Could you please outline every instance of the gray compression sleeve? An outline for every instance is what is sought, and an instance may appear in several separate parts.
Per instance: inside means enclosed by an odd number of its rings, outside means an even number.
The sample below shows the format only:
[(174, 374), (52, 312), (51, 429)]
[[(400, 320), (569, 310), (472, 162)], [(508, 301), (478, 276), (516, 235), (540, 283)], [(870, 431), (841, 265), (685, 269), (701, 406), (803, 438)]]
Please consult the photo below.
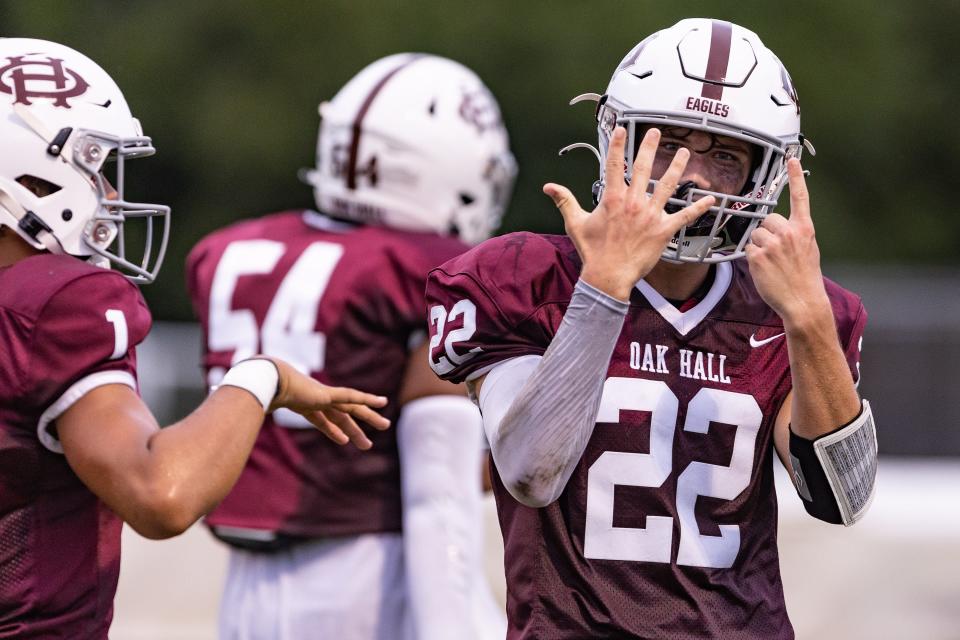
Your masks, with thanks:
[[(523, 504), (536, 507), (545, 506), (558, 498), (582, 455), (593, 432), (609, 363), (630, 305), (606, 294), (580, 280), (577, 284), (561, 325), (545, 353), (522, 385), (497, 384), (497, 367), (489, 373), (481, 391), (481, 407), (485, 414), (485, 429), (499, 474), (511, 494)], [(498, 424), (487, 424), (487, 405), (494, 416), (503, 416)], [(495, 406), (510, 406), (505, 414)]]

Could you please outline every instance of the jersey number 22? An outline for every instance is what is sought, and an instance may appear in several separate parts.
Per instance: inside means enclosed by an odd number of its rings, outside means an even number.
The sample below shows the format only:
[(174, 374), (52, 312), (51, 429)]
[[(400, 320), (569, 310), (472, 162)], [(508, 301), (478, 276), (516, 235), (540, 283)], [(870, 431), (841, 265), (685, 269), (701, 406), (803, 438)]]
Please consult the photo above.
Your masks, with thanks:
[[(598, 415), (598, 423), (619, 423), (621, 410), (647, 411), (651, 413), (649, 454), (606, 451), (589, 467), (584, 546), (586, 558), (670, 563), (674, 529), (674, 517), (647, 515), (645, 528), (613, 527), (614, 492), (616, 485), (657, 488), (661, 486), (673, 471), (673, 444), (679, 409), (679, 399), (663, 381), (621, 377), (606, 379)], [(703, 387), (689, 402), (683, 427), (684, 431), (706, 434), (712, 421), (733, 425), (737, 428), (729, 467), (692, 461), (677, 477), (676, 503), (680, 532), (677, 565), (728, 569), (735, 561), (740, 545), (740, 526), (733, 524), (719, 524), (720, 536), (700, 535), (694, 509), (699, 495), (729, 500), (736, 498), (749, 485), (757, 436), (762, 420), (762, 410), (751, 395)]]

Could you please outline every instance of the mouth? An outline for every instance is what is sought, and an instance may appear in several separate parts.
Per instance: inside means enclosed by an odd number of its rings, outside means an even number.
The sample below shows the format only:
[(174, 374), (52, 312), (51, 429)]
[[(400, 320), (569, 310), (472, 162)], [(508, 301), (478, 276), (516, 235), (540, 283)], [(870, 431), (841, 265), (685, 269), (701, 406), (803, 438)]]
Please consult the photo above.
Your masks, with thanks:
[[(686, 200), (689, 190), (697, 186), (694, 181), (686, 181), (678, 186), (672, 197), (673, 199), (682, 200)], [(668, 202), (664, 208), (665, 211), (669, 214), (673, 214), (678, 212), (686, 206)]]

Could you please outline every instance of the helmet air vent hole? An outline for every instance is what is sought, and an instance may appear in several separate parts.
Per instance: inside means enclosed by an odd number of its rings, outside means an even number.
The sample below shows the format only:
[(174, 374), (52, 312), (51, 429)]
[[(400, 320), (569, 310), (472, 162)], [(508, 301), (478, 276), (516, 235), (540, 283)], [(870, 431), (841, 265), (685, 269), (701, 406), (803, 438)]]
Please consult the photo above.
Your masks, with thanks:
[(431, 116), (435, 115), (436, 107), (436, 99), (432, 100), (428, 108), (428, 112)]
[(64, 221), (69, 221), (72, 219), (73, 215), (72, 211), (69, 209), (64, 209), (61, 214)]
[(469, 205), (473, 203), (476, 199), (473, 195), (465, 192), (460, 192), (459, 197), (463, 205)]
[(28, 174), (24, 174), (15, 179), (17, 182), (38, 197), (42, 198), (60, 191), (61, 187), (42, 178)]

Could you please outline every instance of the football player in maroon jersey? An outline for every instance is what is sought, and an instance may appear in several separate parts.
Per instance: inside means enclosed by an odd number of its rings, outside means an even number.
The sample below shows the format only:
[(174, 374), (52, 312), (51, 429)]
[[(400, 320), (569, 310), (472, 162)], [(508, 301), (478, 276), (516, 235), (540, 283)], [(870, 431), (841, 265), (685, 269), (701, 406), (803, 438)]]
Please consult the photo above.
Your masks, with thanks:
[[(369, 448), (370, 442), (352, 418), (382, 430), (390, 423), (368, 407), (383, 407), (386, 398), (318, 383), (277, 358), (252, 358), (234, 366), (207, 400), (186, 418), (162, 430), (137, 393), (135, 348), (149, 332), (151, 316), (134, 282), (151, 282), (159, 268), (166, 239), (169, 209), (160, 205), (132, 202), (124, 196), (125, 162), (155, 151), (111, 78), (91, 60), (66, 46), (34, 39), (0, 39), (0, 622), (0, 638), (106, 639), (118, 580), (121, 521), (151, 539), (177, 535), (220, 502), (237, 478), (253, 445), (265, 411), (282, 406), (295, 411), (336, 441)], [(147, 246), (138, 258), (131, 257), (132, 243), (123, 241), (123, 225), (139, 220), (148, 221)], [(115, 188), (104, 175), (105, 169), (116, 173)]]
[[(869, 506), (876, 469), (876, 436), (868, 404), (857, 396), (859, 344), (867, 316), (858, 297), (822, 277), (800, 154), (803, 148), (796, 92), (784, 67), (753, 32), (727, 22), (693, 18), (654, 34), (632, 49), (616, 70), (605, 94), (596, 98), (602, 174), (594, 189), (599, 204), (588, 214), (563, 185), (543, 186), (564, 217), (567, 236), (513, 234), (494, 239), (432, 271), (428, 280), (433, 368), (442, 378), (469, 383), (478, 397), (494, 465), (494, 487), (505, 544), (510, 639), (655, 638), (793, 638), (778, 569), (773, 461), (776, 453), (790, 471), (808, 512), (828, 522), (853, 524)], [(772, 212), (780, 192), (789, 183), (790, 218)]]
[(335, 638), (339, 640), (472, 639), (503, 638), (507, 620), (493, 599), (481, 568), (481, 418), (462, 386), (438, 380), (428, 368), (424, 290), (428, 271), (485, 238), (497, 227), (511, 190), (515, 167), (497, 102), (475, 73), (450, 60), (428, 55), (398, 54), (371, 63), (322, 106), (316, 168), (303, 176), (314, 188), (319, 211), (286, 211), (235, 224), (202, 239), (188, 258), (188, 282), (205, 337), (205, 365), (210, 385), (216, 385), (227, 367), (257, 351), (280, 356), (324, 383), (359, 385), (391, 399), (385, 414), (398, 428), (373, 435), (375, 447), (361, 456), (343, 455), (285, 411), (268, 416), (249, 462), (234, 490), (206, 520), (216, 535), (231, 545), (230, 568), (221, 607), (221, 638)]

